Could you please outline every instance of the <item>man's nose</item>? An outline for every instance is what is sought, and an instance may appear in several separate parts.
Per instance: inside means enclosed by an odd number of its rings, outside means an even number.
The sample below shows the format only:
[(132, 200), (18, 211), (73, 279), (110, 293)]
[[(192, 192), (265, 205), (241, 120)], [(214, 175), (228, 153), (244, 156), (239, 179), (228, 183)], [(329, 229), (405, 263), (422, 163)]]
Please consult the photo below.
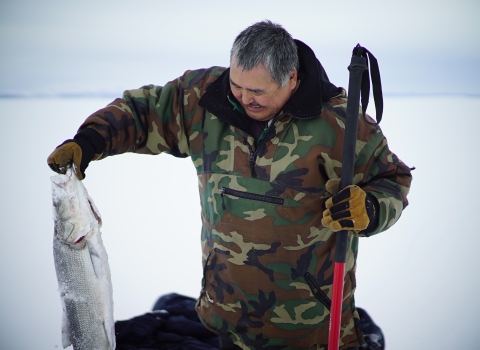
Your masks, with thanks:
[(242, 92), (242, 98), (241, 96), (242, 102), (245, 105), (251, 104), (250, 103), (254, 102), (253, 95), (253, 93), (245, 89)]

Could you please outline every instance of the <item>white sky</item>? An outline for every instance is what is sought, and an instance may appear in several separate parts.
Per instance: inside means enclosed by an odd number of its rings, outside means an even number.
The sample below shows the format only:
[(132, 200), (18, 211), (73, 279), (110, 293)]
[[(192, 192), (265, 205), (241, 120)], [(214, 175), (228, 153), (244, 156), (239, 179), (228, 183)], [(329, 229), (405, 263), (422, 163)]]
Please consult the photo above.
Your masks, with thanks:
[[(383, 129), (394, 152), (410, 166), (416, 166), (409, 207), (392, 230), (360, 242), (356, 300), (359, 307), (364, 307), (385, 332), (388, 349), (476, 349), (480, 343), (478, 298), (480, 258), (476, 251), (479, 241), (475, 218), (480, 189), (474, 184), (480, 170), (477, 153), (480, 148), (480, 99), (459, 97), (393, 98), (392, 94), (480, 94), (480, 53), (479, 2), (471, 1), (343, 1), (341, 5), (328, 1), (261, 1), (228, 2), (116, 1), (109, 2), (25, 1), (0, 1), (0, 94), (107, 93), (109, 98), (87, 99), (0, 99), (0, 119), (4, 133), (0, 141), (0, 285), (0, 348), (15, 350), (61, 348), (60, 330), (61, 312), (52, 254), (53, 224), (51, 217), (50, 175), (45, 159), (54, 147), (73, 135), (86, 116), (103, 106), (125, 89), (152, 83), (161, 85), (188, 69), (228, 64), (228, 52), (235, 35), (251, 23), (267, 18), (282, 24), (293, 36), (312, 46), (334, 83), (346, 87), (352, 47), (359, 41), (378, 58), (386, 95)], [(197, 297), (201, 276), (199, 200), (194, 168), (189, 161), (166, 156), (122, 155), (90, 165), (85, 184), (104, 218), (103, 235), (112, 271), (116, 319), (126, 319), (149, 311), (158, 295), (174, 291)], [(179, 258), (177, 247), (184, 249)]]
[(104, 93), (115, 96), (125, 89), (152, 83), (162, 85), (187, 70), (218, 65), (228, 65), (228, 52), (235, 36), (248, 25), (267, 18), (282, 24), (295, 37), (310, 45), (315, 50), (334, 84), (342, 86), (348, 81), (348, 67), (352, 49), (358, 42), (367, 48), (379, 59), (385, 94), (448, 93), (480, 95), (480, 21), (480, 2), (474, 0), (362, 1), (347, 0), (340, 2), (307, 0), (298, 2), (275, 0), (231, 2), (227, 1), (162, 1), (154, 0), (124, 1), (70, 1), (52, 0), (40, 1), (17, 0), (0, 2), (0, 94), (39, 94)]

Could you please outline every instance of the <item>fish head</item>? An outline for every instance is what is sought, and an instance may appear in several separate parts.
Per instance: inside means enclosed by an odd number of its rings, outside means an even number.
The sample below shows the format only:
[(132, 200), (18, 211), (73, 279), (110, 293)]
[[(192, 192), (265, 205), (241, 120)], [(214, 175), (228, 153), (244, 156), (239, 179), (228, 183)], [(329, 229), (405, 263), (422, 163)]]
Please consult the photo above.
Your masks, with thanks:
[(69, 169), (65, 175), (62, 174), (51, 176), (53, 209), (53, 218), (55, 222), (55, 237), (62, 242), (79, 248), (83, 248), (85, 244), (85, 238), (99, 226), (101, 222), (100, 216), (95, 212), (90, 202), (87, 191), (79, 179), (76, 177), (75, 172)]

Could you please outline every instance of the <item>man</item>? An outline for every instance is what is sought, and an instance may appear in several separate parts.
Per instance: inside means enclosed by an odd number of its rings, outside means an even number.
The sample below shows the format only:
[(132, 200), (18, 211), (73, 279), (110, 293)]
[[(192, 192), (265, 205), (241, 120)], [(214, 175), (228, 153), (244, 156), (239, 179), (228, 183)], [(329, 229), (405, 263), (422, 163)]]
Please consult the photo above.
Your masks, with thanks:
[(341, 349), (355, 349), (364, 342), (354, 301), (356, 254), (359, 237), (377, 234), (392, 226), (408, 203), (406, 198), (411, 180), (410, 169), (389, 151), (385, 137), (370, 117), (360, 116), (354, 185), (336, 194), (341, 173), (346, 103), (345, 91), (331, 84), (311, 48), (295, 39), (279, 25), (266, 21), (254, 24), (240, 33), (232, 46), (230, 69), (216, 67), (191, 71), (161, 87), (150, 85), (137, 90), (129, 90), (119, 99), (88, 117), (73, 140), (67, 140), (50, 155), (47, 162), (54, 171), (63, 172), (71, 162), (82, 180), (88, 162), (127, 152), (154, 154), (166, 152), (178, 157), (191, 157), (198, 174), (202, 211), (203, 276), (201, 293), (196, 306), (201, 321), (209, 329), (219, 334), (224, 349), (326, 349), (328, 341), (329, 311), (332, 291), (335, 230), (350, 229), (342, 312)]

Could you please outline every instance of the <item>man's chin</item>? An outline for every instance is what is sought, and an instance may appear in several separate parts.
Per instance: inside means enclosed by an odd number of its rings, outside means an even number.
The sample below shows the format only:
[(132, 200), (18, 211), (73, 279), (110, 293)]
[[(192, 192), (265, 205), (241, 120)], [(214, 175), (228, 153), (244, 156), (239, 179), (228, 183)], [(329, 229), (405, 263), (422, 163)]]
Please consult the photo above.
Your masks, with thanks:
[(258, 121), (267, 121), (270, 119), (269, 116), (264, 113), (260, 112), (256, 113), (249, 111), (251, 110), (246, 110), (246, 114), (251, 118)]

